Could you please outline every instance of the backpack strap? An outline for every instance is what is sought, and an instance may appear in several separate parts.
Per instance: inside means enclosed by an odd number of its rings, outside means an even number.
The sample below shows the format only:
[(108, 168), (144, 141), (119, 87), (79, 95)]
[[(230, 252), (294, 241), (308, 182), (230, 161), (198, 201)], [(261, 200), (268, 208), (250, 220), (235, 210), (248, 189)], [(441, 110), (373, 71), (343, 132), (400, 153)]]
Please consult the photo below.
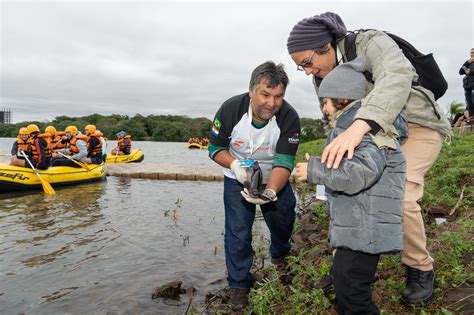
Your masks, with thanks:
[[(344, 53), (343, 58), (346, 62), (354, 60), (357, 56), (356, 49), (356, 40), (358, 33), (367, 31), (363, 29), (359, 29), (361, 30), (351, 31), (347, 32), (349, 33), (344, 37)], [(366, 70), (363, 73), (367, 81), (373, 84), (374, 82), (373, 78), (372, 73)]]
[[(347, 35), (344, 38), (344, 55), (343, 57), (344, 61), (351, 61), (357, 57), (356, 48), (356, 40), (358, 33), (367, 31), (367, 29), (362, 29), (354, 31), (349, 31)], [(413, 65), (412, 60), (414, 57), (422, 55), (416, 48), (407, 41), (393, 34), (383, 31), (391, 38), (392, 38), (402, 51), (405, 56)], [(417, 87), (420, 85), (418, 81), (412, 81), (412, 88), (418, 91), (424, 95), (428, 99), (435, 114), (438, 119), (441, 119), (441, 117), (435, 106), (434, 102), (431, 99), (423, 90)], [(363, 74), (368, 82), (374, 83), (372, 73), (366, 70)]]
[(356, 47), (355, 42), (357, 35), (357, 33), (350, 31), (344, 38), (344, 54), (343, 58), (347, 61), (351, 61), (355, 59), (357, 57), (356, 52)]

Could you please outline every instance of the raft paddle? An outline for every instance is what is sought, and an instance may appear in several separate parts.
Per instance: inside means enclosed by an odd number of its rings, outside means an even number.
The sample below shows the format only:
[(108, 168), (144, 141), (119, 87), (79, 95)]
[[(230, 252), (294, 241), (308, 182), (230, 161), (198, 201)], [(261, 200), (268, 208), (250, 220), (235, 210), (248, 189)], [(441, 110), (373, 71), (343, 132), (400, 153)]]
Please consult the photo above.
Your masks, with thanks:
[(34, 172), (39, 178), (42, 185), (42, 187), (45, 193), (49, 195), (53, 195), (57, 193), (55, 191), (48, 181), (44, 179), (43, 179), (36, 168), (35, 169), (31, 162), (28, 158), (24, 151), (22, 151), (20, 152), (25, 159), (29, 164), (33, 170)]
[(118, 146), (114, 149), (116, 149), (115, 160), (114, 158), (114, 163), (117, 163), (117, 158), (119, 151), (119, 147)]
[(87, 164), (81, 163), (83, 162), (78, 161), (71, 157), (60, 152), (56, 152), (58, 153), (62, 156), (72, 161), (76, 164), (82, 167), (83, 168), (87, 169), (89, 172), (89, 168), (85, 165)]

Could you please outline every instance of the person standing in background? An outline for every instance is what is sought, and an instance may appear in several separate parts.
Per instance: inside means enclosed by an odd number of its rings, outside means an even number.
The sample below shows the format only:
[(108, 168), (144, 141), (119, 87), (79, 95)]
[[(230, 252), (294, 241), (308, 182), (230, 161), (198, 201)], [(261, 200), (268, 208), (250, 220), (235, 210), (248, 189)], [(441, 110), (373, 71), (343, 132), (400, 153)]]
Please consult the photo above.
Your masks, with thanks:
[(459, 71), (459, 75), (464, 75), (463, 80), (463, 87), (465, 91), (466, 105), (466, 109), (463, 115), (467, 118), (474, 117), (474, 58), (474, 48), (471, 48), (470, 54), (470, 58), (463, 64)]

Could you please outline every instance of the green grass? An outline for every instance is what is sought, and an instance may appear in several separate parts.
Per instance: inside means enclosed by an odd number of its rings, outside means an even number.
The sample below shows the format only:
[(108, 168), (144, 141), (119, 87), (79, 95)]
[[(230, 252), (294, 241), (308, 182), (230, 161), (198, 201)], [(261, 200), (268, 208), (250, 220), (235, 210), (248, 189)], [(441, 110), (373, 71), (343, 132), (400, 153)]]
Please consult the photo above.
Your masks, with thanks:
[[(404, 286), (404, 271), (399, 255), (384, 255), (380, 260), (377, 273), (379, 278), (374, 285), (374, 294), (376, 303), (383, 314), (403, 314), (407, 313), (426, 314), (455, 314), (469, 311), (461, 307), (473, 298), (468, 295), (454, 298), (450, 294), (453, 290), (472, 286), (474, 279), (474, 265), (472, 257), (474, 250), (474, 195), (473, 191), (474, 171), (474, 134), (464, 135), (456, 134), (450, 143), (445, 143), (435, 164), (425, 178), (425, 193), (420, 205), (425, 211), (426, 232), (428, 241), (428, 248), (435, 261), (436, 279), (437, 285), (435, 303), (424, 308), (410, 308), (401, 304), (400, 296)], [(250, 295), (250, 305), (245, 312), (260, 314), (315, 314), (328, 313), (332, 301), (324, 296), (318, 286), (319, 281), (329, 273), (332, 259), (331, 252), (326, 240), (328, 221), (324, 202), (314, 201), (314, 192), (309, 185), (301, 184), (297, 188), (299, 195), (299, 213), (292, 240), (304, 230), (303, 220), (307, 220), (307, 214), (320, 228), (318, 237), (309, 240), (305, 239), (306, 245), (300, 246), (295, 243), (293, 255), (289, 259), (289, 271), (283, 274), (272, 267), (262, 270), (267, 277), (253, 288)], [(300, 145), (297, 155), (297, 162), (303, 161), (304, 152), (313, 155), (320, 155), (325, 141), (321, 139)], [(455, 214), (447, 222), (437, 226), (429, 212), (448, 213), (456, 206)]]
[(300, 144), (296, 155), (296, 162), (303, 162), (304, 160), (304, 155), (305, 153), (309, 153), (311, 155), (320, 156), (322, 153), (324, 145), (326, 140), (324, 139), (318, 139), (316, 140)]
[(458, 206), (460, 210), (467, 208), (474, 203), (474, 175), (474, 134), (460, 135), (456, 132), (455, 136), (450, 143), (445, 143), (439, 156), (436, 162), (427, 175), (425, 179), (425, 191), (421, 206), (431, 212), (448, 213), (457, 203), (464, 186), (464, 193), (467, 197), (462, 200)]

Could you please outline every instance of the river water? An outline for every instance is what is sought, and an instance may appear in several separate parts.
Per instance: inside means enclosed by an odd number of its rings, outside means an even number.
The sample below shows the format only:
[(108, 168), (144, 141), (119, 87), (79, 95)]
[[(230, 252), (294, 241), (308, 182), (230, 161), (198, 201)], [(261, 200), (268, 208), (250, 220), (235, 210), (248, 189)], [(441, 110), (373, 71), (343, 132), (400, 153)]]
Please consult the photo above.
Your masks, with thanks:
[[(183, 287), (193, 287), (197, 289), (194, 300), (195, 305), (202, 303), (207, 292), (221, 288), (225, 277), (225, 262), (223, 250), (223, 182), (166, 181), (107, 177), (106, 181), (57, 189), (57, 194), (48, 198), (39, 191), (31, 193), (0, 193), (0, 314), (15, 314), (23, 312), (27, 314), (121, 314), (126, 313), (149, 314), (183, 314), (189, 299), (184, 297), (179, 301), (151, 300), (152, 289), (173, 280), (183, 281)], [(213, 165), (205, 151), (186, 150), (184, 143), (134, 142), (134, 147), (144, 149), (145, 161), (181, 164), (188, 163), (205, 166)], [(3, 138), (0, 142), (0, 153), (8, 153), (12, 140)], [(255, 221), (256, 234), (267, 234), (266, 227), (263, 221)]]

